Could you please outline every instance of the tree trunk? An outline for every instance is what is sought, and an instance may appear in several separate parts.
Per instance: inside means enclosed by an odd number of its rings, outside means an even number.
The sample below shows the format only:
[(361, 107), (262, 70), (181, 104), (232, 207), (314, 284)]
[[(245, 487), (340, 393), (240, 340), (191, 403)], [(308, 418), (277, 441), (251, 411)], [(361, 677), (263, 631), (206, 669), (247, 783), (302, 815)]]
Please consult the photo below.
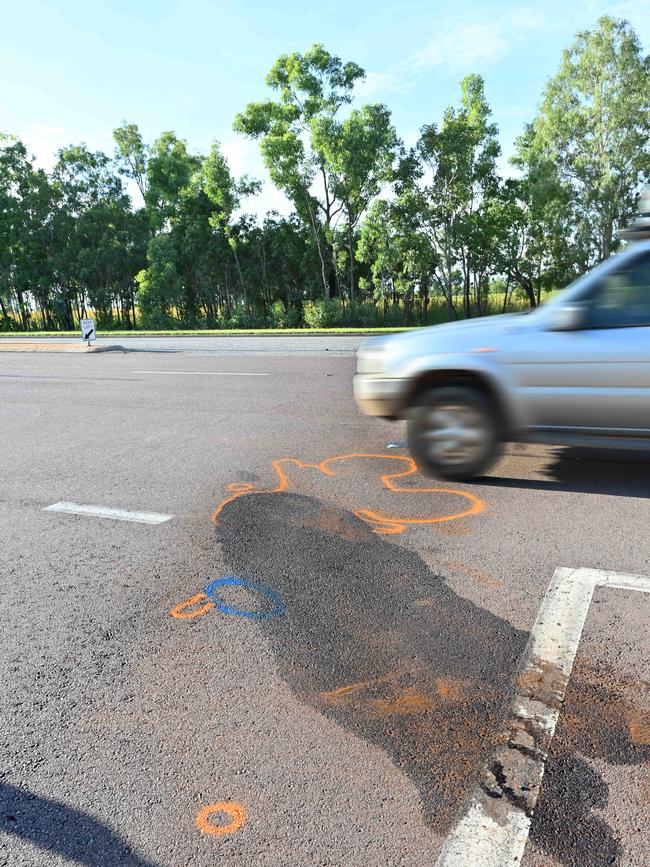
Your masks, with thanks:
[(421, 285), (422, 313), (422, 324), (426, 326), (427, 322), (429, 300), (429, 276), (427, 272), (424, 272), (422, 276)]
[(16, 291), (16, 296), (18, 301), (19, 311), (21, 322), (22, 330), (27, 332), (28, 328), (28, 317), (25, 308), (23, 294), (22, 292)]
[(449, 236), (449, 228), (448, 225), (445, 235), (445, 270), (446, 286), (445, 284), (447, 307), (447, 321), (451, 321), (454, 314), (452, 292), (453, 292), (452, 279), (452, 269), (451, 252)]
[(330, 283), (328, 277), (325, 260), (322, 249), (319, 227), (316, 220), (311, 203), (310, 204), (308, 194), (306, 195), (306, 203), (312, 229), (316, 242), (318, 254), (321, 266), (321, 274), (325, 299), (330, 299)]
[(261, 272), (263, 284), (265, 291), (267, 311), (270, 307), (272, 302), (271, 296), (271, 292), (268, 280), (266, 262), (266, 255), (263, 243), (261, 245), (258, 240), (256, 245)]
[(468, 319), (471, 318), (470, 280), (469, 268), (466, 256), (466, 251), (462, 248), (462, 255), (461, 259), (462, 263), (463, 281), (463, 304), (464, 318)]
[(350, 224), (348, 224), (348, 245), (350, 261), (350, 302), (354, 304), (356, 292), (355, 279), (356, 278), (355, 271), (354, 239), (353, 230)]
[(516, 271), (514, 278), (519, 285), (524, 289), (530, 304), (530, 308), (535, 308), (538, 306), (532, 281), (531, 279)]
[(3, 300), (1, 296), (0, 297), (0, 310), (4, 319), (7, 324), (11, 321), (6, 309), (6, 307)]
[(251, 310), (246, 288), (243, 277), (243, 274), (240, 265), (239, 259), (236, 248), (236, 244), (232, 246), (240, 283), (242, 293), (245, 307), (251, 312)]
[(508, 275), (506, 281), (506, 285), (502, 309), (502, 313), (505, 313), (507, 306), (510, 289), (511, 282), (510, 275)]

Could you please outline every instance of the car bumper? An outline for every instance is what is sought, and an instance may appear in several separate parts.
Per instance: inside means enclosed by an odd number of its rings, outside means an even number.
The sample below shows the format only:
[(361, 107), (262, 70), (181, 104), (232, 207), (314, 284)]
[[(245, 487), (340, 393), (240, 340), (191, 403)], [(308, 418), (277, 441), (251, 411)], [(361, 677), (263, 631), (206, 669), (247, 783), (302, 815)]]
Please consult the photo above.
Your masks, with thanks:
[(363, 374), (358, 374), (354, 376), (353, 385), (354, 397), (361, 411), (367, 415), (388, 418), (394, 418), (400, 415), (403, 406), (405, 383), (403, 379), (392, 379)]

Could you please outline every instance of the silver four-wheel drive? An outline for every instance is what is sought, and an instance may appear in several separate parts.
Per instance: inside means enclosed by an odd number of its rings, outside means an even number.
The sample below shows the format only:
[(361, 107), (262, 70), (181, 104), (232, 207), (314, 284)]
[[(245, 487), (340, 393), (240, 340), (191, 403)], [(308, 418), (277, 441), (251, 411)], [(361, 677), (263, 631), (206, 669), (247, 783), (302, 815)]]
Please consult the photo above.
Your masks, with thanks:
[(423, 328), (416, 331), (370, 338), (360, 348), (353, 392), (360, 408), (368, 415), (407, 420), (409, 448), (422, 472), (445, 479), (468, 479), (482, 474), (496, 460), (502, 442), (518, 439), (623, 449), (650, 449), (650, 240), (639, 241), (603, 262), (549, 302), (528, 314), (501, 315)]

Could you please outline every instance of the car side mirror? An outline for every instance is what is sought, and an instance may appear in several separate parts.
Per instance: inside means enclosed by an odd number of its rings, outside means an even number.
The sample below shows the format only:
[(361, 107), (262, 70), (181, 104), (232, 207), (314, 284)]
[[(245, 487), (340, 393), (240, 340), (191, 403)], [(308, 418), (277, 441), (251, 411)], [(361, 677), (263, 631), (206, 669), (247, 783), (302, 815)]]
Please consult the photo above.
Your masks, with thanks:
[(559, 306), (554, 312), (550, 324), (550, 329), (556, 331), (569, 331), (578, 329), (582, 327), (586, 318), (586, 312), (584, 306), (577, 304), (565, 304)]

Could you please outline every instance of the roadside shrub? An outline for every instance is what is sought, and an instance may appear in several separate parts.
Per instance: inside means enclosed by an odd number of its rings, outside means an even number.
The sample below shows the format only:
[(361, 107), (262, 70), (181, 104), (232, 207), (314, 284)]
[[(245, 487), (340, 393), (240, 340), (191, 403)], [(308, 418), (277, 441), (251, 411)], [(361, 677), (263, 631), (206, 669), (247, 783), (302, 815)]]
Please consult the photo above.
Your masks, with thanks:
[(238, 306), (232, 309), (229, 319), (224, 320), (223, 327), (227, 329), (261, 329), (265, 328), (267, 324), (264, 316), (255, 312), (250, 312), (242, 306)]
[(343, 324), (352, 327), (377, 327), (380, 321), (380, 314), (378, 308), (372, 302), (355, 302), (347, 305), (343, 314)]
[(404, 308), (398, 304), (389, 305), (383, 318), (383, 325), (387, 327), (399, 327), (405, 324), (406, 317)]
[(327, 300), (321, 299), (316, 301), (309, 301), (304, 303), (303, 308), (304, 319), (307, 326), (311, 328), (321, 328), (338, 327), (342, 325), (344, 312), (343, 307), (339, 299), (333, 299)]
[(20, 331), (20, 325), (12, 319), (3, 317), (0, 321), (0, 331), (5, 332)]
[(294, 328), (299, 326), (301, 321), (301, 310), (289, 305), (288, 307), (281, 299), (277, 299), (270, 307), (268, 318), (268, 323), (270, 327), (277, 328)]
[(138, 323), (138, 327), (144, 330), (176, 330), (182, 328), (182, 323), (168, 312), (157, 309), (152, 309), (146, 310), (141, 309)]

